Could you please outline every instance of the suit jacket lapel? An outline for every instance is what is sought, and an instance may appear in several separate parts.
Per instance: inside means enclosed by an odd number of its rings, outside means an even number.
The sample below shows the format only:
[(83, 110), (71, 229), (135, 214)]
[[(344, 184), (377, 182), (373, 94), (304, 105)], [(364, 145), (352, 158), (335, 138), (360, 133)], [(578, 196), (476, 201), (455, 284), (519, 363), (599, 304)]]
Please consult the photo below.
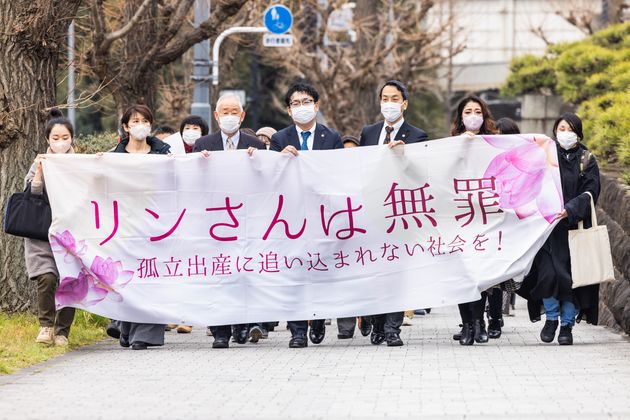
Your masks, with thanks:
[(368, 145), (378, 145), (379, 143), (380, 135), (382, 130), (385, 123), (384, 124), (384, 121), (375, 126), (369, 136), (369, 140)]
[(323, 148), (324, 143), (325, 139), (325, 134), (324, 130), (322, 126), (318, 124), (316, 124), (315, 131), (314, 133), (315, 137), (313, 140), (313, 150), (322, 150)]
[(287, 145), (292, 145), (298, 150), (302, 149), (301, 148), (301, 140), (298, 135), (297, 131), (297, 127), (294, 125), (292, 125), (288, 133), (288, 138)]
[(409, 130), (408, 125), (406, 121), (404, 121), (397, 133), (395, 137), (395, 140), (403, 140), (405, 143), (408, 139), (409, 133)]
[(237, 149), (245, 149), (250, 145), (246, 144), (247, 142), (244, 138), (244, 137), (243, 133), (239, 131), (239, 141), (237, 147)]
[(210, 140), (211, 142), (211, 150), (214, 150), (219, 151), (224, 150), (222, 139), (221, 132), (219, 132), (214, 134)]

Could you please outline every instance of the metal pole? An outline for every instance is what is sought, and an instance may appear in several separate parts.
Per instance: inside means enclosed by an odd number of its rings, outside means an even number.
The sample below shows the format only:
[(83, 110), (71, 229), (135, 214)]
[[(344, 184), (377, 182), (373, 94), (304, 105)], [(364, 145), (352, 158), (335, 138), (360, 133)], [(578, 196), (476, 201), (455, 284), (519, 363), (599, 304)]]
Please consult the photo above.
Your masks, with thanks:
[(267, 27), (233, 27), (224, 31), (218, 36), (214, 42), (212, 52), (212, 77), (213, 85), (216, 86), (219, 84), (219, 53), (221, 44), (226, 37), (232, 34), (239, 33), (263, 33), (268, 32)]
[[(200, 116), (206, 120), (212, 128), (210, 97), (209, 70), (210, 69), (209, 52), (209, 40), (205, 40), (195, 45), (193, 51), (193, 73), (191, 77), (193, 84), (193, 99), (191, 107), (191, 114)], [(196, 0), (194, 20), (195, 27), (197, 27), (209, 18), (210, 6), (211, 0)]]
[(67, 93), (68, 110), (67, 115), (74, 128), (76, 120), (75, 98), (74, 94), (75, 86), (75, 76), (74, 53), (75, 41), (74, 34), (74, 21), (72, 21), (68, 28), (68, 78), (67, 85), (68, 95)]

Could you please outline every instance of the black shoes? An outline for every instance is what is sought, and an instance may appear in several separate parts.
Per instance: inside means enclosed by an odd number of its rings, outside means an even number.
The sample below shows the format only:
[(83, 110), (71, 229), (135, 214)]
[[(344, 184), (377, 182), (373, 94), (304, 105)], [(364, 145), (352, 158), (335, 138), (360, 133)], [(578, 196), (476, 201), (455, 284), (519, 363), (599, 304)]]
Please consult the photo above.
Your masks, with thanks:
[(460, 345), (473, 345), (474, 343), (474, 331), (473, 324), (469, 323), (464, 323), (462, 327), (461, 336), (460, 335), (459, 341)]
[(384, 333), (382, 332), (378, 332), (373, 330), (371, 334), (370, 340), (373, 345), (379, 345), (384, 342), (386, 338)]
[(361, 317), (361, 325), (360, 329), (362, 336), (366, 337), (366, 336), (370, 335), (370, 334), (372, 330), (372, 325), (368, 317)]
[(247, 341), (249, 337), (249, 330), (247, 326), (243, 327), (241, 327), (237, 329), (233, 329), (234, 338), (237, 343), (240, 344), (246, 344)]
[(311, 327), (309, 333), (309, 337), (312, 343), (315, 344), (319, 344), (324, 340), (325, 336), (325, 324), (322, 324), (321, 329), (315, 329)]
[(460, 332), (453, 334), (453, 340), (458, 341), (461, 339), (463, 332), (463, 324), (459, 324), (459, 325), (462, 329), (461, 328)]
[(121, 347), (127, 348), (130, 347), (130, 344), (128, 340), (128, 336), (120, 335), (119, 339), (119, 343)]
[[(556, 330), (558, 327), (559, 323), (557, 320), (553, 321), (547, 320), (544, 325), (543, 329), (541, 330), (540, 337), (543, 342), (547, 343), (551, 343), (554, 339)], [(570, 329), (569, 332), (570, 335)]]
[(491, 339), (499, 339), (502, 333), (501, 326), (501, 320), (499, 319), (491, 319), (489, 320), (488, 329), (488, 337)]
[(250, 340), (251, 343), (257, 343), (262, 337), (263, 339), (263, 332), (262, 330), (259, 326), (255, 325), (253, 326), (252, 326), (249, 332)]
[(351, 339), (353, 338), (353, 334), (349, 333), (340, 333), (337, 335), (338, 339)]
[(571, 326), (560, 326), (560, 331), (558, 335), (558, 341), (559, 345), (572, 345), (573, 343), (572, 328)]
[(111, 337), (115, 339), (119, 339), (121, 334), (120, 335), (120, 331), (113, 322), (110, 322), (107, 327), (106, 330), (106, 334)]
[(298, 336), (298, 337), (294, 337), (290, 340), (289, 345), (290, 348), (304, 348), (308, 346), (308, 342), (305, 336)]
[(145, 350), (148, 348), (148, 344), (144, 342), (135, 342), (131, 345), (131, 349), (134, 350)]
[(387, 333), (386, 336), (387, 346), (403, 346), (403, 342), (400, 337), (398, 333)]
[(229, 348), (229, 340), (228, 338), (220, 337), (215, 337), (214, 341), (212, 345), (212, 348), (220, 349), (221, 348)]
[(474, 319), (473, 322), (474, 340), (478, 343), (487, 343), (489, 338), (485, 326), (485, 322), (481, 319)]
[(427, 313), (425, 309), (417, 309), (412, 312), (416, 315), (426, 315)]

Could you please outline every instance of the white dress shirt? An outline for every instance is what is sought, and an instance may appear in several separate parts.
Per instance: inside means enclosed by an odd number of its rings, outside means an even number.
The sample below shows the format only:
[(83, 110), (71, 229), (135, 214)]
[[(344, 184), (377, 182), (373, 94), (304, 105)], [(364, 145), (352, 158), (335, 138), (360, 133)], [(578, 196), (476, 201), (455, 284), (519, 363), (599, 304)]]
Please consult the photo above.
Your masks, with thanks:
[(303, 140), (302, 139), (302, 134), (300, 134), (304, 131), (308, 131), (311, 133), (307, 140), (308, 151), (309, 150), (313, 150), (316, 126), (318, 124), (314, 124), (310, 130), (301, 130), (297, 125), (295, 126), (298, 134), (298, 140), (301, 146)]
[[(237, 149), (240, 138), (240, 130), (237, 130), (235, 134), (233, 134), (231, 138), (234, 146), (234, 149)], [(223, 144), (223, 149), (228, 151), (227, 147), (227, 143), (228, 135), (221, 131), (221, 135)]]
[[(392, 126), (395, 129), (391, 132), (390, 137), (391, 141), (394, 141), (399, 130), (404, 122), (404, 118), (401, 118), (396, 124)], [(388, 124), (385, 120), (381, 131), (378, 144), (383, 146), (386, 135), (386, 131), (385, 128), (386, 126), (387, 128)]]

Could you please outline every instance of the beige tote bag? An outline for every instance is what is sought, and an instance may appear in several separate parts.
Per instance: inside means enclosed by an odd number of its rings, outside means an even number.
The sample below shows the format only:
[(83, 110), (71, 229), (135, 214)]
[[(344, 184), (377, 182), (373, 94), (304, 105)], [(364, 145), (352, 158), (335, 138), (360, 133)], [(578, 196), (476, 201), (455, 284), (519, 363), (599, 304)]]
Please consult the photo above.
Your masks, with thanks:
[(589, 192), (585, 192), (590, 196), (592, 228), (584, 229), (582, 220), (578, 224), (578, 230), (569, 230), (569, 246), (571, 263), (572, 281), (572, 286), (574, 289), (580, 287), (614, 280), (614, 271), (609, 238), (608, 231), (606, 226), (597, 224), (597, 218), (593, 198)]

